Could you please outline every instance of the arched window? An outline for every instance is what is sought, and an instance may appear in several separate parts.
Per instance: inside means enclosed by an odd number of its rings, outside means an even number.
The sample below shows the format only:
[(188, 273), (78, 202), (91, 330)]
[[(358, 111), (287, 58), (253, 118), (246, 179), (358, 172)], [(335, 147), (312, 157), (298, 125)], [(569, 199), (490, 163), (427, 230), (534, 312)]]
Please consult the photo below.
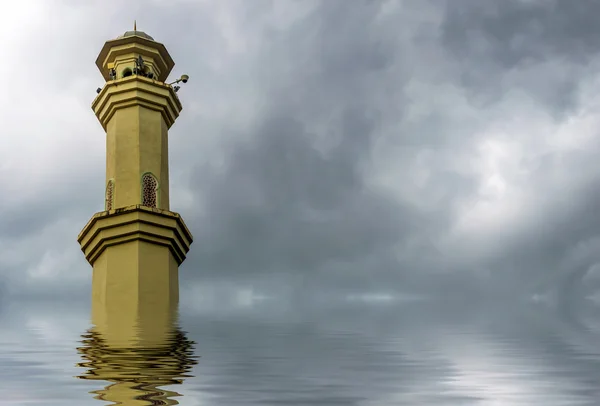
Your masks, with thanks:
[(109, 211), (113, 209), (114, 193), (114, 182), (111, 178), (111, 180), (109, 180), (106, 187), (105, 198), (105, 210)]
[(129, 68), (125, 68), (122, 73), (123, 78), (124, 77), (127, 77), (132, 75), (132, 70)]
[(158, 182), (156, 178), (150, 173), (145, 173), (142, 178), (142, 205), (149, 207), (157, 207), (158, 193)]

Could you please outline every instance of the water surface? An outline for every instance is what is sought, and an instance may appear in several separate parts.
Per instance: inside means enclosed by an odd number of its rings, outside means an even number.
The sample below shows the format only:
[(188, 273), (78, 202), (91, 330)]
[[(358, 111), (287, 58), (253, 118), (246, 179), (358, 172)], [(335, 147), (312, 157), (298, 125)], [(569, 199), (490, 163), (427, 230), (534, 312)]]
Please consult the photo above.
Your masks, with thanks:
[(108, 392), (134, 394), (129, 404), (234, 405), (534, 405), (597, 405), (600, 398), (600, 323), (595, 322), (596, 309), (567, 315), (546, 307), (527, 305), (515, 307), (420, 303), (347, 303), (335, 306), (284, 307), (266, 301), (250, 306), (209, 311), (183, 308), (169, 345), (158, 348), (135, 348), (124, 351), (108, 348), (94, 335), (86, 305), (11, 304), (3, 306), (0, 315), (3, 327), (0, 338), (0, 405), (110, 405)]

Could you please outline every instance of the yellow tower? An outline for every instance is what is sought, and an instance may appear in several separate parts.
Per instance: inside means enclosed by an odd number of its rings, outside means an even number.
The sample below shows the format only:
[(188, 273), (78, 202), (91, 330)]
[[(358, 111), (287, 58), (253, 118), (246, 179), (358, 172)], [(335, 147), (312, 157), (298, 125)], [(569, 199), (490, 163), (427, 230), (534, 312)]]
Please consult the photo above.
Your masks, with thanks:
[[(152, 337), (160, 337), (171, 328), (178, 303), (178, 266), (184, 261), (192, 241), (192, 236), (180, 215), (169, 210), (168, 130), (174, 123), (182, 108), (176, 92), (179, 88), (165, 82), (175, 63), (164, 46), (143, 32), (134, 29), (115, 39), (106, 42), (95, 62), (106, 82), (92, 103), (92, 108), (106, 133), (106, 171), (105, 210), (94, 215), (79, 234), (78, 241), (88, 261), (93, 266), (92, 299), (92, 320), (106, 344), (116, 347)], [(187, 82), (188, 77), (184, 74), (179, 81)]]

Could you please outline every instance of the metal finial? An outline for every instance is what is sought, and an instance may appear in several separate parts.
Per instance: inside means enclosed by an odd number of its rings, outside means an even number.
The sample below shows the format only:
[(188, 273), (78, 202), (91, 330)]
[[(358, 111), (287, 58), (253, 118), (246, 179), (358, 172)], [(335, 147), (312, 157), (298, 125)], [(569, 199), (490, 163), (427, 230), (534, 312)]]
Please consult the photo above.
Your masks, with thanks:
[(134, 20), (134, 31), (137, 31), (136, 26), (136, 20)]

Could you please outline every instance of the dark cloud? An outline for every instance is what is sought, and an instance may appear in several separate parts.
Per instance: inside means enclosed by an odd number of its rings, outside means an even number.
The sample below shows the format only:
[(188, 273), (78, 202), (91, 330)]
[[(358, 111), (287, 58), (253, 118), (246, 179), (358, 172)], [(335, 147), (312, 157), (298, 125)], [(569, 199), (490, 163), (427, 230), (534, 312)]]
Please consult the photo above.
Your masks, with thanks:
[[(194, 223), (197, 244), (186, 267), (199, 269), (199, 279), (211, 273), (228, 278), (267, 272), (313, 273), (325, 270), (331, 263), (359, 263), (374, 253), (383, 254), (390, 251), (415, 231), (417, 210), (370, 186), (364, 176), (371, 164), (370, 155), (383, 119), (379, 106), (368, 105), (372, 96), (371, 81), (380, 89), (386, 85), (372, 77), (396, 62), (394, 38), (385, 36), (388, 26), (377, 29), (375, 19), (383, 2), (365, 2), (349, 8), (342, 1), (323, 2), (288, 30), (264, 41), (262, 54), (253, 70), (268, 101), (253, 127), (245, 129), (247, 137), (228, 146), (223, 171), (208, 174), (203, 166), (197, 169), (196, 178), (200, 182), (191, 186), (206, 203), (205, 216)], [(334, 142), (325, 151), (317, 145), (320, 140)], [(389, 91), (397, 93), (396, 83), (390, 83)], [(364, 279), (375, 270), (363, 269)], [(331, 18), (339, 18), (340, 24), (330, 25)]]
[[(239, 145), (232, 151), (225, 172), (217, 175), (197, 190), (207, 196), (206, 216), (195, 228), (201, 232), (196, 237), (198, 244), (190, 259), (205, 272), (234, 275), (261, 272), (314, 272), (331, 261), (358, 261), (376, 251), (385, 251), (408, 236), (416, 226), (412, 208), (394, 201), (383, 193), (366, 187), (360, 167), (367, 151), (372, 124), (360, 111), (347, 111), (340, 122), (343, 140), (325, 156), (310, 145), (312, 136), (292, 117), (270, 117), (255, 130), (256, 137), (251, 145)], [(208, 175), (198, 172), (199, 177)]]
[[(571, 72), (584, 73), (589, 56), (576, 50), (593, 48), (594, 40), (585, 36), (586, 16), (575, 7), (555, 16), (566, 4), (516, 3), (448, 4), (437, 31), (430, 23), (431, 35), (417, 23), (405, 42), (396, 35), (398, 25), (409, 26), (408, 18), (384, 2), (364, 2), (349, 8), (343, 2), (326, 1), (284, 29), (265, 28), (247, 69), (264, 101), (250, 127), (225, 132), (224, 161), (217, 171), (198, 165), (191, 188), (203, 203), (203, 215), (189, 214), (197, 242), (185, 267), (198, 278), (250, 279), (272, 274), (302, 274), (318, 285), (339, 289), (418, 289), (443, 294), (450, 292), (474, 294), (489, 287), (506, 293), (562, 283), (558, 276), (580, 265), (560, 260), (580, 237), (571, 217), (583, 214), (569, 206), (549, 203), (563, 185), (546, 178), (549, 168), (540, 168), (529, 177), (544, 198), (539, 203), (544, 215), (534, 215), (512, 231), (508, 227), (491, 240), (495, 254), (474, 262), (438, 245), (438, 237), (448, 233), (456, 219), (455, 205), (476, 192), (478, 179), (460, 166), (474, 152), (471, 147), (486, 124), (453, 115), (449, 108), (483, 98), (490, 110), (516, 88), (538, 101), (541, 108), (560, 115), (577, 107), (575, 101), (580, 79)], [(372, 160), (374, 149), (386, 131), (395, 133), (384, 142), (397, 147), (397, 185), (413, 183), (412, 163), (425, 153), (429, 179), (406, 200), (372, 186), (368, 172), (380, 163)], [(463, 101), (435, 87), (422, 89), (428, 93), (407, 94), (407, 85), (429, 80), (426, 52), (437, 47), (437, 40), (450, 59), (438, 61), (447, 81), (461, 80), (471, 98)], [(408, 111), (423, 100), (428, 101), (420, 119), (414, 120)], [(269, 8), (253, 10), (254, 21), (262, 21)], [(554, 171), (564, 171), (559, 160), (552, 163)], [(329, 148), (318, 147), (323, 140), (329, 141)], [(445, 96), (450, 104), (435, 104)], [(582, 199), (581, 188), (573, 191)]]
[[(36, 122), (15, 109), (14, 143), (30, 134), (49, 133), (29, 143), (40, 149), (55, 148), (43, 155), (24, 144), (5, 144), (29, 158), (2, 167), (1, 187), (16, 185), (0, 204), (5, 215), (0, 221), (1, 266), (10, 289), (38, 295), (50, 290), (64, 292), (89, 284), (89, 268), (76, 242), (77, 233), (93, 213), (102, 208), (103, 175), (102, 132), (88, 106), (101, 79), (92, 62), (104, 42), (130, 28), (132, 21), (165, 45), (177, 63), (173, 75), (188, 73), (192, 79), (179, 92), (185, 109), (170, 134), (172, 209), (182, 214), (196, 238), (182, 272), (182, 284), (259, 282), (273, 290), (288, 284), (308, 288), (428, 291), (433, 293), (532, 290), (563, 282), (560, 276), (595, 263), (592, 247), (597, 226), (594, 216), (598, 145), (581, 138), (586, 154), (577, 153), (578, 132), (593, 132), (595, 121), (569, 124), (582, 118), (586, 101), (593, 99), (598, 36), (594, 17), (598, 2), (536, 1), (424, 2), (364, 1), (276, 2), (221, 2), (134, 3), (128, 16), (102, 1), (74, 7), (71, 1), (57, 1), (48, 12), (67, 10), (60, 31), (44, 18), (21, 39), (40, 57), (49, 58), (44, 75), (34, 75), (34, 62), (23, 65), (37, 96), (30, 106), (43, 115)], [(487, 202), (480, 189), (494, 176), (513, 194)], [(479, 148), (485, 139), (518, 144), (499, 158)], [(472, 235), (459, 228), (465, 212), (478, 210), (483, 207), (471, 226)], [(51, 79), (61, 77), (65, 66), (75, 66), (87, 59), (64, 86)], [(70, 32), (91, 19), (104, 22), (76, 37)], [(49, 42), (62, 44), (51, 52), (34, 40), (46, 32)], [(492, 218), (514, 206), (515, 215), (503, 223)], [(62, 271), (43, 273), (42, 267), (60, 268), (61, 257), (69, 258)], [(55, 107), (65, 102), (79, 121)], [(29, 93), (12, 89), (18, 101)], [(70, 152), (56, 146), (70, 142)]]
[[(504, 93), (521, 88), (558, 113), (571, 106), (576, 102), (574, 93), (580, 77), (585, 74), (586, 65), (597, 56), (600, 43), (600, 29), (592, 17), (600, 11), (600, 2), (593, 0), (586, 0), (576, 3), (566, 0), (534, 1), (511, 0), (500, 2), (489, 0), (478, 2), (460, 0), (446, 2), (441, 39), (449, 54), (460, 66), (459, 76), (461, 83), (469, 87), (475, 95), (475, 99), (488, 101), (500, 99)], [(543, 65), (555, 65), (554, 70)]]
[(498, 63), (502, 69), (511, 68), (527, 62), (539, 62), (550, 58), (563, 57), (570, 61), (582, 63), (588, 62), (597, 54), (600, 43), (600, 29), (593, 18), (600, 10), (600, 3), (595, 0), (585, 0), (575, 3), (566, 0), (534, 1), (512, 0), (497, 2), (490, 0), (479, 1), (475, 3), (467, 0), (447, 1), (445, 9), (445, 17), (442, 27), (444, 44), (459, 56), (469, 58), (480, 58), (483, 63)]

